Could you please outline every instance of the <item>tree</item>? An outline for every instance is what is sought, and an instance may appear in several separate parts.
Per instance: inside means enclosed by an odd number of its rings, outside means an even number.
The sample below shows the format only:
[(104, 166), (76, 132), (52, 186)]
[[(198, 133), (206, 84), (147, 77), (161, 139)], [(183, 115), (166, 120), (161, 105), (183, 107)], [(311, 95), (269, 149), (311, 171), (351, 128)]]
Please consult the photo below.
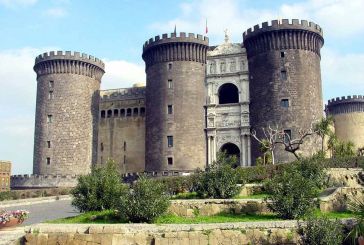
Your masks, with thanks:
[(319, 122), (314, 125), (314, 130), (319, 137), (321, 137), (321, 151), (324, 152), (324, 148), (325, 138), (327, 135), (328, 137), (333, 133), (331, 129), (334, 123), (334, 120), (332, 116), (329, 116), (325, 118), (322, 118)]
[(257, 135), (256, 131), (253, 129), (251, 132), (251, 136), (260, 143), (260, 148), (264, 150), (264, 152), (270, 152), (272, 159), (272, 164), (275, 164), (275, 159), (274, 152), (277, 142), (279, 135), (278, 125), (276, 128), (272, 128), (269, 124), (268, 128), (262, 128), (264, 138), (260, 139)]

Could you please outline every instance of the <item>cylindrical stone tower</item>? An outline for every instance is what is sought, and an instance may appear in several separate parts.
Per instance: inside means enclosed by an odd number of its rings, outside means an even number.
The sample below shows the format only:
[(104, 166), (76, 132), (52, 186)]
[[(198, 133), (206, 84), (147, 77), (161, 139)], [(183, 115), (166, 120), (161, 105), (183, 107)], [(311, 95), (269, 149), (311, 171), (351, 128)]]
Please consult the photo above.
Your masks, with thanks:
[[(291, 135), (292, 139), (299, 137), (299, 130), (307, 130), (323, 116), (323, 108), (320, 66), (320, 50), (324, 43), (322, 29), (316, 23), (293, 19), (291, 23), (284, 18), (282, 21), (273, 20), (270, 26), (266, 21), (261, 27), (257, 25), (253, 29), (248, 29), (243, 35), (249, 65), (250, 87), (250, 109), (251, 127), (256, 130), (258, 138), (264, 138), (261, 128), (276, 127)], [(304, 155), (310, 155), (318, 150), (317, 137), (312, 136), (305, 139), (300, 152)], [(276, 162), (287, 162), (295, 159), (292, 153), (285, 152), (283, 145), (278, 145), (275, 152)], [(252, 139), (252, 156), (253, 162), (260, 155), (259, 144), (256, 140)]]
[(333, 99), (328, 101), (328, 105), (326, 107), (326, 115), (332, 115), (334, 119), (334, 123), (335, 133), (339, 140), (345, 141), (349, 141), (353, 142), (356, 148), (360, 148), (364, 147), (364, 96), (360, 95), (353, 95), (355, 96), (350, 96)]
[(174, 33), (169, 36), (163, 33), (162, 38), (158, 36), (146, 42), (143, 48), (143, 58), (146, 64), (146, 171), (189, 171), (198, 168), (203, 168), (206, 164), (206, 142), (204, 130), (205, 122), (204, 108), (205, 96), (205, 88), (204, 84), (205, 76), (206, 53), (208, 46), (208, 38), (198, 35), (181, 33), (178, 37)]
[(96, 158), (99, 92), (101, 78), (104, 73), (104, 64), (101, 60), (85, 54), (58, 51), (43, 54), (38, 56), (35, 61), (34, 71), (37, 73), (37, 93), (35, 127), (33, 174), (62, 174), (79, 175), (88, 173), (92, 163), (96, 163)]

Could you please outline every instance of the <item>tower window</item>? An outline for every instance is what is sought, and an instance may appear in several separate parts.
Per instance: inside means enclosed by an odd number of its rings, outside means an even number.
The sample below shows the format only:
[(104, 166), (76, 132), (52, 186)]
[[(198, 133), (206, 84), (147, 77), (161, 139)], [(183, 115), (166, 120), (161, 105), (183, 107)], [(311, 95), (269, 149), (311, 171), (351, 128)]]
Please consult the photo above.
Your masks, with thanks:
[(49, 91), (48, 95), (48, 99), (50, 99), (50, 100), (54, 98), (53, 91)]
[(104, 145), (101, 141), (100, 146), (100, 151), (103, 152), (104, 150)]
[(47, 141), (47, 148), (51, 148), (51, 141)]
[(284, 130), (284, 141), (285, 143), (289, 143), (290, 142), (292, 138), (292, 134), (291, 130)]
[(169, 63), (168, 65), (168, 69), (171, 70), (172, 68), (172, 63)]
[(47, 115), (47, 123), (52, 123), (52, 115)]
[(168, 157), (167, 160), (168, 165), (173, 165), (173, 158), (172, 157)]
[(169, 79), (168, 82), (168, 88), (171, 89), (173, 88), (173, 83), (171, 79)]
[(118, 117), (119, 115), (119, 110), (118, 109), (114, 109), (114, 117)]
[(168, 147), (173, 147), (173, 136), (167, 136), (167, 143)]
[(54, 81), (49, 81), (49, 85), (48, 83), (49, 87), (50, 88), (54, 88)]
[(168, 105), (168, 111), (167, 109), (168, 113), (169, 114), (173, 114), (173, 109), (172, 105)]
[(124, 151), (126, 151), (126, 146), (127, 148), (126, 142), (125, 140), (123, 146)]
[(285, 81), (286, 79), (287, 81), (287, 74), (286, 70), (281, 70), (281, 80)]
[(46, 160), (47, 165), (50, 165), (51, 161), (50, 157), (47, 157)]
[(101, 118), (105, 118), (105, 111), (103, 109), (101, 112)]
[(285, 52), (283, 51), (280, 52), (280, 57), (283, 58), (285, 57)]
[(288, 108), (289, 106), (289, 99), (282, 99), (281, 102), (281, 107)]

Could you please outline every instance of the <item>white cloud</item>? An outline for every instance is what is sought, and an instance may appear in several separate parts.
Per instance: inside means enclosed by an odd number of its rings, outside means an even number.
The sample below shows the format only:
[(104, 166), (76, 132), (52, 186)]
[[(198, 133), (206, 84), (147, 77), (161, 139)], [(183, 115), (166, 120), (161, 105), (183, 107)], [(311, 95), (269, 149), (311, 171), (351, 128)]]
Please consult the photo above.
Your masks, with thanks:
[(131, 87), (134, 83), (145, 82), (146, 79), (145, 76), (144, 66), (137, 64), (132, 63), (122, 60), (105, 60), (105, 68), (106, 72), (102, 80), (102, 89), (107, 89), (120, 88)]
[(60, 7), (55, 7), (57, 8), (53, 8), (47, 9), (44, 13), (44, 15), (51, 17), (57, 18), (61, 18), (67, 15), (67, 11), (64, 9)]
[(7, 7), (24, 7), (33, 5), (37, 3), (39, 1), (37, 0), (0, 0), (0, 4)]

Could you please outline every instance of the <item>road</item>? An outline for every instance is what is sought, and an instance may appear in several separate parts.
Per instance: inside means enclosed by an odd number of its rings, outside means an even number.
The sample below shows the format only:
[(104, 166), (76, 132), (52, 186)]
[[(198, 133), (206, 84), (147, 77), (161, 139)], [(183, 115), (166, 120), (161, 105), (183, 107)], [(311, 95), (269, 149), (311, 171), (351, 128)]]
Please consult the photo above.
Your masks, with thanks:
[(7, 210), (11, 210), (24, 209), (30, 211), (29, 218), (24, 221), (23, 226), (44, 222), (50, 220), (78, 215), (79, 213), (75, 208), (71, 206), (71, 200), (58, 200), (56, 201), (36, 204), (15, 206), (4, 208)]

